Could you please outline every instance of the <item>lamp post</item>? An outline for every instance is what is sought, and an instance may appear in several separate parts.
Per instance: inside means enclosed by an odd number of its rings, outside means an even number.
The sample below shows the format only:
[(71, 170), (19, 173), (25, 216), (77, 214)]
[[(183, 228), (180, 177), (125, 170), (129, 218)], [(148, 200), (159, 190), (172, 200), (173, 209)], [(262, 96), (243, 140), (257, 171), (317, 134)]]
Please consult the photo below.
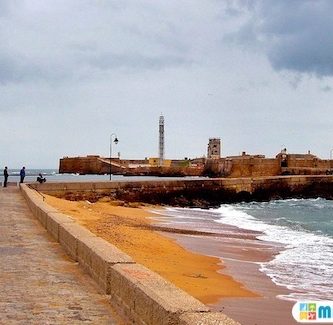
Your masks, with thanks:
[(116, 145), (118, 142), (117, 135), (114, 133), (113, 132), (110, 136), (110, 165), (109, 167), (110, 179), (111, 182), (111, 174), (112, 170), (111, 167), (112, 151), (112, 138), (114, 135), (114, 140), (113, 140)]

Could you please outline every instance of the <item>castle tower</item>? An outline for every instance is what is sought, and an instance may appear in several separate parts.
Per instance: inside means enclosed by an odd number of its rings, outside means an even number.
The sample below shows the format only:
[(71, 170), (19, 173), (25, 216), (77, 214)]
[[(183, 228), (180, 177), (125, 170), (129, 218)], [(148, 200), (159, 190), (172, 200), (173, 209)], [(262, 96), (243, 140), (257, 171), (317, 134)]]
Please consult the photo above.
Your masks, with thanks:
[(163, 166), (164, 156), (164, 117), (162, 114), (159, 119), (159, 166)]
[(220, 138), (210, 138), (209, 140), (208, 147), (207, 158), (210, 159), (220, 159), (221, 155), (221, 142)]

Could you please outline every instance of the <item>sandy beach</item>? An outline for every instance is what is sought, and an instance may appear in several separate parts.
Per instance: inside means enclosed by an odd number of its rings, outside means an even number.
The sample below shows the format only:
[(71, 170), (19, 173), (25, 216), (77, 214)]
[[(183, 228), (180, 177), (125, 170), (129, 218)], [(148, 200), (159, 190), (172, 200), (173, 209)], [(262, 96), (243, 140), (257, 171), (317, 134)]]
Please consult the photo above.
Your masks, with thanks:
[(62, 212), (72, 216), (80, 223), (96, 234), (112, 243), (131, 256), (138, 262), (158, 273), (179, 287), (206, 304), (216, 303), (222, 297), (253, 297), (257, 295), (244, 287), (241, 283), (234, 280), (231, 276), (217, 272), (223, 268), (220, 259), (190, 252), (177, 244), (175, 239), (165, 237), (155, 231), (156, 229), (151, 218), (152, 214), (148, 207), (138, 208), (131, 208), (111, 205), (110, 202), (101, 202), (93, 203), (78, 201), (68, 201), (50, 196), (46, 196), (46, 202)]
[[(81, 224), (97, 235), (107, 240), (131, 256), (138, 262), (156, 272), (213, 309), (222, 311), (243, 324), (294, 324), (291, 314), (292, 303), (277, 299), (276, 295), (286, 293), (287, 290), (276, 286), (269, 278), (259, 271), (258, 262), (270, 259), (279, 251), (277, 247), (257, 240), (254, 232), (244, 231), (236, 227), (225, 225), (225, 232), (218, 234), (197, 231), (192, 229), (173, 228), (159, 223), (159, 216), (152, 214), (151, 209), (161, 209), (156, 207), (138, 205), (134, 207), (118, 206), (111, 202), (101, 202), (91, 203), (87, 201), (69, 201), (46, 195), (46, 202), (64, 213), (72, 216)], [(216, 256), (223, 256), (223, 261)]]

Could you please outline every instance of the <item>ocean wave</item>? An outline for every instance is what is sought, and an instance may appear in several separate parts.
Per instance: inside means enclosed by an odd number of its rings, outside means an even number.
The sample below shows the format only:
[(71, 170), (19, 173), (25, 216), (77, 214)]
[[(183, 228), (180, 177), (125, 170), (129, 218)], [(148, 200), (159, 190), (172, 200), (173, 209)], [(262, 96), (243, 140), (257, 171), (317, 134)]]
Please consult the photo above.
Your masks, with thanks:
[[(204, 210), (200, 209), (180, 208), (175, 208), (169, 207), (162, 210), (150, 210), (155, 214), (160, 215), (168, 217), (170, 221), (175, 222), (179, 222), (178, 219), (184, 219), (203, 220), (207, 220), (207, 217), (201, 212)], [(169, 218), (171, 217), (172, 219)]]
[[(269, 262), (261, 263), (260, 270), (266, 274), (278, 285), (285, 286), (293, 292), (289, 295), (279, 296), (279, 298), (291, 300), (304, 299), (331, 299), (333, 295), (333, 285), (332, 281), (333, 275), (333, 238), (315, 232), (311, 232), (303, 228), (300, 223), (282, 217), (274, 221), (279, 222), (283, 221), (285, 225), (270, 224), (252, 216), (248, 213), (249, 209), (245, 212), (243, 207), (232, 205), (224, 205), (219, 208), (212, 211), (217, 212), (222, 216), (215, 222), (236, 226), (245, 229), (258, 231), (262, 232), (262, 235), (257, 235), (258, 239), (282, 244), (286, 247)], [(299, 204), (301, 200), (293, 199), (283, 202), (284, 206), (288, 205)], [(320, 199), (310, 200), (309, 204), (317, 203), (321, 200)], [(275, 201), (270, 205), (280, 204)]]

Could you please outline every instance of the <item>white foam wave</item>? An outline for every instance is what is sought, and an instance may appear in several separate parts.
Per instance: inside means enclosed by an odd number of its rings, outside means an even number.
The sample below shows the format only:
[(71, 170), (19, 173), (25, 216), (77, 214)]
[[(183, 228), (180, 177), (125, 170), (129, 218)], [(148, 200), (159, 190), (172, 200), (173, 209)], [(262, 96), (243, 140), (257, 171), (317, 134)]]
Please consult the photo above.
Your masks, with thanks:
[[(162, 216), (162, 218), (167, 217), (163, 219), (165, 219), (176, 223), (181, 222), (177, 220), (179, 219), (183, 219), (200, 220), (206, 220), (206, 217), (202, 215), (202, 211), (201, 209), (197, 209), (177, 208), (173, 208), (169, 207), (163, 210), (151, 210), (154, 214)], [(169, 218), (172, 217), (172, 219)]]
[(283, 226), (267, 224), (234, 206), (228, 205), (223, 205), (222, 207), (212, 210), (221, 214), (221, 218), (215, 221), (221, 223), (232, 225), (245, 229), (259, 231), (264, 233), (257, 238), (267, 241), (274, 242), (285, 245), (285, 249), (275, 256), (273, 260), (268, 262), (262, 263), (260, 270), (269, 276), (277, 285), (281, 285), (286, 287), (294, 292), (286, 296), (278, 296), (283, 299), (294, 300), (307, 298), (308, 299), (331, 299), (333, 295), (333, 239), (322, 235), (293, 229)]

